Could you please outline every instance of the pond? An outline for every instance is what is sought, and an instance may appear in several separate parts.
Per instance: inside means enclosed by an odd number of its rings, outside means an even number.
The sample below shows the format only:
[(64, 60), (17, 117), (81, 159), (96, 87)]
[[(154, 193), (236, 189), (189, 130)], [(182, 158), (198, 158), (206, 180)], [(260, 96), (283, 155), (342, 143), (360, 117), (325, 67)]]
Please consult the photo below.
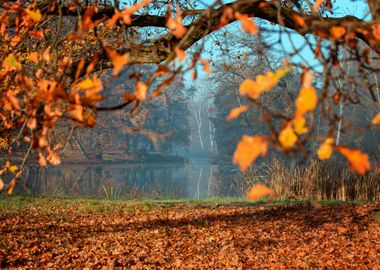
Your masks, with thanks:
[(141, 163), (137, 164), (115, 163), (80, 165), (77, 164), (63, 165), (45, 168), (33, 167), (29, 168), (25, 171), (21, 180), (23, 184), (22, 186), (34, 194), (60, 196), (98, 196), (113, 197), (124, 196), (134, 198), (146, 196), (159, 196), (185, 198), (200, 198), (220, 196), (235, 196), (234, 192), (225, 187), (218, 177), (218, 166), (211, 163), (209, 159), (201, 158), (196, 159), (192, 159), (185, 163)]

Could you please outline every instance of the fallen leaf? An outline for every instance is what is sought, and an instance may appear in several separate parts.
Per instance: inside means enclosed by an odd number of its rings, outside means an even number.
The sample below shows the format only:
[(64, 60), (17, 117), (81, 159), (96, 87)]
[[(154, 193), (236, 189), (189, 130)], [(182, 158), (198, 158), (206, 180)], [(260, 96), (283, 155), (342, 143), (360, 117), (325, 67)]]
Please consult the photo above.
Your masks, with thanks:
[(42, 17), (40, 10), (33, 11), (28, 9), (24, 9), (24, 10), (33, 21), (37, 22), (41, 21)]
[(21, 63), (17, 61), (16, 57), (12, 54), (10, 54), (4, 59), (2, 65), (6, 71), (11, 71), (18, 70), (22, 68), (22, 64)]

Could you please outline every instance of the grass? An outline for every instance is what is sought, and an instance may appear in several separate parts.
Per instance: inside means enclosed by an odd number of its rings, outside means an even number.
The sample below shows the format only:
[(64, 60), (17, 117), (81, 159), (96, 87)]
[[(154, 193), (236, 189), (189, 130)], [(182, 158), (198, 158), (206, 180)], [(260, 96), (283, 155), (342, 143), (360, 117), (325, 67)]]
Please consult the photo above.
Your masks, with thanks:
[[(137, 210), (142, 211), (148, 211), (155, 207), (171, 207), (180, 204), (192, 207), (209, 207), (217, 205), (241, 205), (241, 206), (299, 204), (305, 203), (308, 201), (296, 200), (278, 200), (270, 201), (266, 200), (254, 201), (249, 201), (243, 198), (231, 197), (214, 197), (202, 199), (182, 199), (167, 197), (145, 197), (137, 199), (132, 199), (121, 197), (113, 199), (92, 198), (80, 197), (71, 198), (65, 197), (46, 197), (24, 196), (14, 196), (0, 199), (0, 217), (18, 214), (32, 210), (37, 211), (43, 215), (47, 215), (54, 218), (62, 218), (61, 212), (75, 212), (85, 214), (107, 213), (131, 211)], [(355, 204), (359, 204), (368, 203), (368, 201), (348, 201), (331, 200), (319, 202), (323, 205), (333, 205), (346, 203)]]
[(234, 179), (234, 185), (238, 194), (245, 194), (249, 187), (258, 183), (263, 183), (272, 188), (274, 192), (270, 197), (274, 200), (280, 200), (289, 199), (294, 200), (329, 201), (333, 200), (340, 201), (380, 201), (380, 167), (375, 165), (373, 169), (365, 175), (359, 175), (353, 172), (337, 161), (331, 160), (328, 161), (308, 160), (306, 164), (296, 166), (292, 169), (281, 161), (274, 158), (268, 163), (261, 164), (263, 169), (260, 176), (257, 171), (251, 171)]

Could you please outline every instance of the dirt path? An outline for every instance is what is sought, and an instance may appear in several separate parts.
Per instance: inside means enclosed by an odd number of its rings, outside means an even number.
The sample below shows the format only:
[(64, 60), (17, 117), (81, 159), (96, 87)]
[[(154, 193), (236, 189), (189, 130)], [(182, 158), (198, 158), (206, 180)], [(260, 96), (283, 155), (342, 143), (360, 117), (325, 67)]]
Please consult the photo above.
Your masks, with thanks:
[(57, 207), (45, 211), (37, 207), (16, 214), (0, 213), (0, 267), (5, 268), (15, 268), (88, 269), (111, 268), (130, 269), (312, 269), (380, 269), (380, 204), (356, 206), (351, 205), (327, 206), (321, 208), (306, 207), (301, 205), (266, 208), (254, 207), (220, 206), (203, 208), (179, 205), (173, 206), (137, 207), (132, 209), (87, 213), (73, 209), (68, 210)]

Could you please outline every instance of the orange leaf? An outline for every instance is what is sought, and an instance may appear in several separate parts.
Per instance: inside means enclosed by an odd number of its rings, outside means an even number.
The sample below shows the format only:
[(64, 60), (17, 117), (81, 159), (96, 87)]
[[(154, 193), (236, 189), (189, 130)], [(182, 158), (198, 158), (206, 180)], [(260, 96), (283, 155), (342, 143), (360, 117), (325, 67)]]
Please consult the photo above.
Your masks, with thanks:
[(257, 184), (253, 186), (252, 186), (248, 192), (246, 197), (247, 197), (248, 200), (257, 200), (265, 196), (270, 195), (273, 191), (273, 190), (262, 184)]
[(296, 13), (293, 17), (294, 20), (297, 25), (297, 26), (301, 27), (305, 27), (306, 25), (305, 21), (303, 17), (297, 14)]
[(267, 143), (266, 139), (260, 136), (255, 136), (251, 137), (244, 134), (236, 149), (233, 156), (233, 164), (239, 164), (241, 171), (245, 171), (260, 155), (265, 156), (267, 152)]
[(378, 22), (377, 24), (373, 24), (371, 27), (372, 29), (372, 33), (374, 37), (376, 40), (380, 40), (380, 25)]
[(76, 81), (79, 77), (85, 65), (85, 60), (86, 60), (84, 57), (82, 58), (81, 59), (77, 67), (77, 68), (75, 76), (75, 79)]
[(47, 164), (46, 160), (44, 156), (40, 151), (38, 154), (38, 162), (41, 167), (45, 167)]
[(312, 10), (313, 12), (317, 11), (319, 7), (323, 4), (325, 0), (316, 0), (313, 6)]
[(346, 33), (346, 29), (344, 27), (338, 26), (332, 26), (330, 29), (330, 31), (331, 33), (334, 38), (338, 39), (342, 38), (345, 34)]
[(181, 11), (179, 7), (177, 7), (177, 14), (176, 18), (173, 18), (171, 15), (171, 7), (169, 4), (168, 8), (168, 12), (167, 14), (168, 16), (166, 26), (168, 28), (171, 30), (173, 35), (177, 38), (181, 38), (186, 34), (187, 30), (187, 28), (183, 25)]
[(27, 123), (27, 127), (31, 130), (33, 130), (37, 128), (37, 121), (35, 117), (31, 117), (28, 121)]
[(369, 169), (370, 171), (370, 164), (369, 160), (368, 155), (364, 153), (359, 150), (353, 149), (349, 149), (345, 147), (340, 146), (336, 146), (335, 149), (341, 153), (349, 162), (351, 169), (359, 173), (360, 174), (365, 174)]
[(243, 95), (247, 94), (250, 98), (256, 99), (263, 93), (270, 90), (272, 88), (278, 84), (279, 80), (291, 70), (291, 67), (286, 67), (288, 68), (281, 69), (275, 72), (276, 73), (270, 72), (268, 72), (264, 75), (258, 75), (255, 80), (255, 81), (248, 79), (244, 80), (239, 89), (240, 94)]
[(31, 52), (29, 55), (29, 60), (36, 64), (38, 64), (39, 60), (38, 59), (38, 53), (36, 52)]
[(124, 99), (128, 101), (133, 101), (138, 99), (133, 95), (132, 95), (128, 92), (127, 91), (124, 95)]
[(84, 118), (83, 117), (84, 110), (82, 105), (78, 104), (70, 104), (67, 109), (70, 114), (71, 114), (74, 119), (80, 122), (82, 122)]
[(185, 60), (186, 54), (186, 52), (178, 47), (175, 47), (175, 52), (178, 58), (179, 62), (181, 62), (184, 58)]
[(4, 183), (2, 179), (0, 177), (0, 190), (1, 192), (4, 187)]
[(328, 159), (330, 158), (332, 154), (333, 148), (334, 139), (330, 137), (326, 139), (323, 144), (321, 144), (317, 152), (318, 156), (319, 159), (322, 160)]
[(112, 75), (115, 76), (117, 76), (120, 70), (128, 63), (129, 55), (127, 54), (121, 54), (119, 53), (115, 50), (110, 47), (106, 46), (105, 48), (108, 58), (110, 59), (113, 66), (114, 67)]
[(302, 84), (302, 88), (308, 88), (312, 87), (312, 82), (314, 77), (315, 76), (311, 73), (306, 69), (305, 69), (302, 74), (301, 79)]
[(315, 109), (317, 105), (318, 101), (318, 97), (316, 91), (313, 87), (306, 87), (308, 88), (303, 88), (301, 89), (297, 99), (296, 100), (296, 116), (302, 116), (306, 113), (311, 111)]
[(234, 16), (234, 10), (230, 7), (225, 7), (223, 12), (223, 16), (222, 14), (219, 25), (215, 28), (217, 29), (221, 29), (220, 28), (226, 25), (231, 21), (233, 20)]
[(371, 122), (374, 126), (375, 125), (379, 123), (380, 123), (380, 113), (378, 113), (373, 119)]
[(138, 100), (145, 100), (148, 90), (148, 86), (141, 81), (138, 81), (136, 85), (135, 91), (135, 95)]
[(226, 119), (228, 121), (230, 121), (236, 118), (242, 113), (246, 111), (250, 108), (248, 105), (243, 105), (245, 106), (236, 107), (238, 108), (233, 108), (229, 114)]
[(14, 193), (13, 192), (15, 185), (16, 182), (14, 178), (10, 183), (9, 186), (7, 194), (10, 196)]
[(83, 31), (85, 31), (93, 27), (94, 25), (92, 18), (97, 11), (97, 9), (95, 6), (91, 5), (86, 10), (82, 18), (82, 27), (81, 27)]
[(48, 162), (54, 165), (57, 165), (61, 163), (61, 160), (59, 155), (53, 151), (48, 149), (49, 154), (48, 154), (47, 158), (46, 158)]
[(254, 21), (248, 18), (250, 17), (246, 14), (242, 14), (238, 12), (235, 12), (235, 18), (239, 20), (242, 24), (242, 29), (252, 35), (257, 34), (257, 27)]
[(211, 72), (210, 65), (209, 67), (209, 62), (207, 60), (201, 59), (200, 60), (200, 61), (202, 64), (206, 73), (206, 74), (210, 74)]
[(300, 135), (303, 134), (307, 133), (308, 129), (306, 125), (307, 123), (304, 117), (296, 117), (296, 118), (292, 120), (292, 122), (294, 129), (295, 132)]
[(292, 127), (288, 124), (280, 133), (278, 139), (282, 147), (286, 150), (292, 148), (296, 142), (298, 138), (294, 131)]

